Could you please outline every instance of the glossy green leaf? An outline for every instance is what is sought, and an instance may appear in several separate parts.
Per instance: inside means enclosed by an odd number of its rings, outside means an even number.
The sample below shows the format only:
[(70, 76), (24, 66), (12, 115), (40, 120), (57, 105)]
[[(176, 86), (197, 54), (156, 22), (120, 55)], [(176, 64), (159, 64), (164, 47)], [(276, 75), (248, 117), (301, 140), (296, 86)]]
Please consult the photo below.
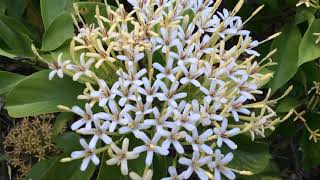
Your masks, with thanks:
[(300, 101), (294, 98), (290, 97), (285, 99), (280, 102), (276, 109), (276, 112), (288, 112), (292, 109), (294, 109), (301, 105), (303, 102)]
[(237, 136), (237, 138), (234, 138), (235, 142), (238, 146), (238, 150), (237, 148), (234, 152), (233, 150), (234, 157), (235, 158), (231, 161), (230, 166), (231, 167), (238, 170), (244, 170), (253, 172), (255, 174), (262, 172), (268, 165), (271, 158), (268, 145), (266, 143), (258, 142), (252, 142), (250, 138), (245, 136)]
[(17, 56), (21, 56), (30, 57), (33, 55), (31, 49), (31, 45), (32, 41), (30, 37), (27, 34), (21, 33), (23, 28), (22, 26), (20, 30), (19, 31), (17, 27), (13, 26), (13, 24), (5, 18), (0, 19), (0, 39), (5, 43), (8, 48), (5, 48), (7, 49), (2, 48), (6, 53), (13, 54)]
[(299, 48), (299, 57), (298, 66), (302, 65), (302, 64), (313, 60), (319, 57), (320, 57), (320, 44), (317, 44), (315, 43), (318, 36), (313, 35), (313, 33), (319, 33), (320, 31), (320, 19), (316, 19), (308, 29), (304, 35)]
[(56, 77), (50, 81), (48, 79), (49, 70), (45, 70), (33, 74), (27, 77), (16, 86), (7, 96), (7, 102), (6, 107), (10, 116), (16, 118), (36, 115), (46, 113), (59, 112), (57, 105), (62, 105), (71, 106), (77, 103), (76, 98), (78, 94), (81, 94), (84, 87), (80, 84), (76, 82), (72, 81), (71, 77), (64, 77), (62, 80)]
[(270, 161), (267, 167), (261, 172), (257, 174), (250, 176), (241, 176), (237, 177), (240, 179), (247, 180), (281, 180), (280, 172), (275, 162)]
[(296, 13), (295, 20), (295, 24), (299, 24), (303, 22), (308, 21), (308, 24), (312, 24), (312, 22), (313, 22), (315, 18), (314, 13), (315, 13), (315, 9), (311, 8), (303, 7), (299, 7), (301, 8), (298, 8)]
[(40, 0), (41, 9), (41, 13), (44, 26), (46, 30), (50, 27), (51, 24), (57, 16), (66, 11), (72, 9), (72, 0)]
[(269, 86), (272, 90), (274, 92), (279, 88), (281, 87), (289, 80), (293, 77), (297, 70), (298, 58), (299, 45), (301, 41), (301, 35), (299, 30), (297, 26), (293, 25), (287, 25), (281, 30), (282, 34), (276, 39), (275, 39), (272, 45), (271, 49), (276, 49), (278, 50), (274, 56), (272, 58), (274, 62), (278, 63), (277, 65), (269, 69), (275, 71), (274, 77), (270, 80)]
[(76, 160), (69, 162), (62, 163), (59, 159), (70, 156), (70, 151), (80, 150), (81, 148), (79, 145), (79, 135), (72, 133), (67, 133), (62, 135), (61, 139), (57, 140), (59, 146), (64, 148), (64, 154), (54, 157), (49, 159), (43, 160), (35, 164), (29, 172), (26, 179), (43, 180), (80, 180), (78, 179), (85, 180), (90, 180), (93, 174), (96, 167), (91, 163), (89, 165), (85, 172), (80, 171), (81, 159)]
[(65, 41), (73, 37), (74, 36), (73, 21), (71, 15), (68, 13), (62, 13), (62, 14), (55, 18), (48, 29), (45, 32), (42, 41), (42, 45), (41, 50), (46, 51), (50, 51), (55, 49), (62, 45)]
[(0, 94), (3, 94), (8, 92), (18, 84), (21, 80), (25, 78), (25, 76), (9, 72), (4, 71), (0, 71)]

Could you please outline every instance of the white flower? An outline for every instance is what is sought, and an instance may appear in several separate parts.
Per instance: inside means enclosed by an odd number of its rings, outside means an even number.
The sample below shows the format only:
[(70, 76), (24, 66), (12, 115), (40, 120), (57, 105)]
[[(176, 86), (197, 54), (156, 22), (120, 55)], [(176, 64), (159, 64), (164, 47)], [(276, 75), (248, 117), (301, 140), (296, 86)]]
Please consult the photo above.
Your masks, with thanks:
[(165, 83), (161, 82), (159, 83), (161, 84), (160, 87), (162, 91), (162, 93), (157, 93), (157, 96), (160, 101), (165, 101), (169, 103), (169, 106), (173, 107), (177, 107), (177, 105), (176, 100), (184, 98), (187, 96), (187, 93), (182, 92), (180, 93), (176, 93), (177, 90), (179, 86), (179, 82), (178, 81), (174, 81), (170, 88), (171, 89), (168, 89)]
[[(127, 47), (125, 53), (126, 51), (127, 55), (118, 55), (117, 57), (118, 59), (123, 61), (134, 62), (134, 63), (138, 62), (143, 59), (144, 55), (143, 51), (141, 54), (139, 51), (139, 46), (135, 46), (135, 48), (133, 48), (135, 49)], [(130, 64), (132, 64), (131, 62)]]
[(84, 58), (85, 54), (86, 53), (82, 53), (80, 57), (80, 64), (77, 65), (69, 64), (66, 66), (66, 69), (76, 72), (75, 73), (73, 76), (73, 80), (76, 81), (81, 77), (79, 76), (85, 75), (89, 77), (93, 76), (92, 75), (92, 71), (90, 71), (90, 68), (93, 63), (94, 63), (94, 59), (92, 58), (91, 58), (87, 61), (86, 62)]
[(99, 106), (101, 106), (101, 107), (106, 105), (108, 101), (114, 99), (115, 95), (109, 88), (105, 81), (101, 79), (98, 79), (97, 81), (100, 88), (99, 89), (99, 93), (97, 97), (99, 98)]
[(109, 101), (108, 105), (109, 109), (111, 112), (111, 114), (105, 114), (105, 116), (108, 116), (111, 122), (109, 129), (109, 132), (114, 132), (117, 127), (118, 124), (124, 125), (128, 123), (128, 119), (127, 121), (125, 118), (126, 115), (127, 117), (129, 110), (126, 105), (123, 109), (119, 109), (114, 101)]
[(168, 169), (168, 171), (170, 175), (170, 177), (163, 178), (160, 180), (183, 180), (184, 178), (183, 179), (183, 174), (180, 174), (178, 175), (177, 171), (175, 166), (170, 166)]
[(125, 114), (125, 117), (124, 117), (127, 122), (127, 126), (122, 126), (124, 127), (119, 128), (119, 133), (121, 134), (125, 134), (129, 132), (133, 132), (134, 135), (138, 138), (140, 132), (142, 132), (139, 130), (147, 129), (151, 126), (150, 125), (143, 123), (142, 124), (143, 117), (144, 116), (140, 115), (135, 116), (135, 119), (131, 119), (133, 118), (128, 114)]
[(193, 154), (192, 159), (190, 159), (183, 157), (179, 158), (178, 162), (183, 165), (189, 166), (188, 167), (188, 169), (182, 173), (184, 178), (186, 179), (190, 178), (193, 172), (195, 172), (201, 180), (208, 180), (208, 175), (207, 177), (206, 171), (201, 167), (207, 164), (211, 161), (211, 157), (209, 156), (200, 157), (200, 156), (199, 152), (194, 151)]
[(225, 165), (229, 163), (233, 158), (233, 154), (231, 153), (229, 153), (223, 157), (220, 150), (218, 149), (216, 149), (215, 154), (215, 161), (214, 161), (209, 164), (209, 168), (212, 170), (214, 169), (215, 172), (214, 173), (215, 180), (221, 180), (221, 173), (222, 173), (229, 179), (235, 179), (236, 176), (235, 175), (233, 171), (229, 168), (225, 167)]
[(228, 131), (226, 130), (227, 128), (228, 120), (226, 119), (224, 119), (220, 128), (216, 128), (215, 126), (214, 131), (215, 135), (218, 135), (217, 143), (218, 147), (221, 147), (223, 142), (228, 145), (231, 149), (236, 149), (237, 147), (237, 145), (228, 138), (238, 134), (240, 132), (240, 128), (234, 128)]
[(182, 102), (179, 105), (179, 107), (173, 111), (174, 115), (174, 121), (178, 127), (181, 126), (188, 130), (189, 131), (191, 131), (196, 128), (195, 123), (195, 122), (199, 120), (200, 116), (198, 113), (194, 113), (190, 115), (190, 112), (192, 107), (190, 104), (186, 104)]
[(61, 52), (58, 56), (57, 62), (51, 63), (48, 64), (49, 69), (51, 69), (51, 72), (49, 74), (49, 80), (52, 80), (56, 73), (59, 76), (57, 77), (63, 78), (63, 70), (70, 62), (70, 60), (65, 60), (67, 61), (62, 62), (62, 58), (61, 58), (63, 54)]
[[(145, 115), (152, 113), (153, 109), (152, 108), (152, 102), (148, 102), (144, 103), (142, 100), (142, 97), (139, 95), (135, 96), (131, 96), (133, 97), (129, 99), (136, 101), (135, 104), (135, 106), (133, 106), (129, 104), (126, 105), (129, 110), (135, 112), (136, 116)], [(133, 98), (134, 97), (136, 98)]]
[(145, 133), (141, 132), (137, 132), (137, 138), (141, 139), (145, 144), (134, 148), (133, 151), (134, 153), (139, 154), (143, 152), (147, 151), (147, 156), (145, 161), (146, 165), (150, 166), (152, 164), (154, 152), (162, 155), (168, 155), (169, 153), (170, 152), (166, 149), (157, 145), (160, 138), (161, 138), (161, 134), (159, 133), (154, 134), (152, 141)]
[(180, 68), (184, 74), (186, 76), (180, 79), (181, 84), (186, 84), (191, 83), (197, 87), (200, 87), (201, 85), (199, 81), (196, 79), (199, 77), (204, 73), (203, 68), (199, 68), (197, 64), (195, 63), (191, 63), (189, 71), (187, 69), (185, 66), (181, 66)]
[(105, 144), (109, 144), (112, 143), (112, 138), (106, 134), (108, 127), (109, 129), (110, 123), (109, 121), (105, 121), (101, 126), (101, 124), (100, 120), (96, 120), (95, 122), (94, 120), (95, 128), (90, 129), (82, 128), (76, 131), (79, 132), (77, 133), (88, 135), (93, 135), (93, 136), (89, 144), (90, 147), (95, 147), (99, 139), (101, 139)]
[(184, 131), (178, 131), (181, 130), (177, 127), (173, 127), (171, 130), (171, 132), (163, 132), (163, 133), (166, 137), (165, 141), (163, 141), (162, 146), (163, 148), (168, 149), (172, 143), (174, 147), (178, 153), (182, 154), (184, 153), (184, 149), (179, 140), (184, 138), (186, 136), (186, 132)]
[(120, 165), (121, 163), (121, 171), (123, 175), (128, 175), (128, 165), (127, 160), (130, 160), (138, 158), (138, 155), (132, 152), (128, 151), (129, 143), (129, 139), (127, 138), (125, 138), (122, 143), (122, 149), (119, 148), (116, 144), (112, 143), (110, 146), (113, 151), (115, 154), (112, 153), (111, 159), (110, 159), (105, 162), (109, 165), (116, 165), (114, 164)]
[(180, 41), (177, 37), (178, 32), (175, 30), (170, 30), (163, 28), (161, 28), (160, 31), (162, 38), (158, 37), (156, 37), (153, 39), (151, 39), (151, 40), (156, 42), (161, 45), (162, 45), (162, 52), (165, 53), (166, 53), (168, 49), (169, 51), (171, 47), (176, 46), (180, 43)]
[(216, 97), (221, 95), (226, 89), (224, 86), (225, 83), (221, 80), (217, 80), (219, 79), (215, 80), (211, 80), (210, 86), (208, 90), (206, 87), (202, 86), (201, 85), (200, 89), (206, 96), (206, 100), (208, 101), (212, 101), (210, 100), (216, 99)]
[(160, 84), (160, 80), (158, 80), (154, 81), (153, 85), (151, 87), (151, 82), (147, 79), (149, 78), (143, 77), (142, 80), (144, 87), (145, 88), (139, 87), (137, 87), (137, 91), (141, 94), (146, 96), (146, 101), (152, 103), (154, 98), (156, 97), (156, 92), (157, 94)]
[(133, 92), (133, 87), (130, 87), (131, 82), (129, 81), (125, 81), (122, 79), (113, 84), (112, 91), (112, 92), (121, 98), (120, 99), (118, 102), (118, 104), (122, 107), (126, 104), (130, 97), (131, 98), (132, 98)]
[(93, 123), (96, 119), (97, 121), (97, 117), (95, 117), (91, 109), (91, 108), (90, 104), (86, 103), (85, 107), (85, 111), (83, 111), (80, 107), (76, 106), (73, 106), (72, 108), (72, 112), (82, 117), (82, 118), (78, 120), (71, 125), (71, 129), (74, 130), (78, 129), (85, 124), (85, 129), (90, 130), (92, 127), (92, 121)]
[(82, 161), (82, 163), (80, 169), (81, 171), (85, 171), (89, 164), (90, 160), (96, 165), (98, 165), (100, 162), (99, 158), (96, 156), (95, 151), (95, 146), (92, 146), (88, 145), (84, 139), (80, 139), (80, 143), (84, 150), (80, 151), (75, 151), (71, 153), (71, 158), (75, 159), (84, 158)]
[(143, 123), (151, 126), (155, 126), (157, 131), (159, 132), (163, 132), (164, 130), (162, 129), (167, 128), (174, 128), (175, 126), (176, 125), (172, 122), (171, 122), (167, 120), (171, 117), (173, 109), (171, 108), (167, 108), (167, 110), (163, 113), (161, 115), (157, 107), (156, 106), (153, 110), (154, 119), (146, 119)]
[(147, 169), (149, 170), (145, 171), (142, 177), (137, 174), (134, 172), (130, 172), (130, 173), (129, 175), (132, 180), (152, 180), (153, 172), (151, 169)]
[(137, 72), (134, 67), (134, 65), (129, 63), (129, 68), (128, 73), (126, 73), (121, 70), (119, 70), (116, 72), (119, 77), (120, 75), (119, 81), (129, 81), (131, 84), (132, 85), (136, 87), (140, 86), (144, 83), (139, 79), (146, 74), (147, 70), (144, 68)]
[(234, 119), (237, 123), (239, 121), (239, 117), (238, 112), (245, 114), (250, 114), (250, 111), (248, 109), (241, 107), (243, 102), (244, 103), (247, 99), (243, 96), (241, 96), (237, 99), (235, 99), (235, 98), (231, 100), (230, 104), (230, 108), (228, 110), (229, 113), (231, 111)]
[(166, 63), (166, 66), (164, 67), (158, 63), (154, 63), (153, 66), (153, 67), (159, 71), (161, 72), (156, 75), (156, 77), (159, 81), (160, 80), (164, 78), (166, 78), (170, 80), (172, 82), (176, 81), (175, 74), (179, 71), (179, 67), (177, 67), (173, 68), (174, 59), (173, 58), (169, 58)]
[(205, 144), (206, 141), (208, 141), (208, 137), (212, 135), (213, 134), (213, 130), (212, 129), (208, 129), (199, 136), (198, 134), (198, 130), (197, 129), (193, 129), (192, 132), (192, 138), (190, 135), (186, 135), (186, 141), (190, 143), (191, 144), (194, 151), (196, 152), (200, 152), (200, 150), (208, 154), (213, 154), (213, 151), (211, 147)]

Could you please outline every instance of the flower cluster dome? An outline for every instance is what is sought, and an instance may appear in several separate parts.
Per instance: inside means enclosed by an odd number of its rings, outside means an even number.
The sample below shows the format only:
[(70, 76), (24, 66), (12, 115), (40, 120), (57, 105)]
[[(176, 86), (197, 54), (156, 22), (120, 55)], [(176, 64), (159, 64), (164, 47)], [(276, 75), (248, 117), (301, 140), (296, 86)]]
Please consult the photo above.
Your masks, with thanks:
[[(56, 62), (48, 64), (51, 70), (50, 79), (56, 75), (63, 77), (62, 72), (73, 76), (73, 81), (85, 82), (86, 88), (78, 98), (87, 102), (84, 107), (73, 106), (72, 108), (62, 107), (62, 109), (71, 111), (81, 117), (71, 125), (71, 129), (85, 137), (79, 141), (84, 149), (71, 153), (71, 159), (83, 158), (80, 170), (85, 171), (91, 160), (97, 166), (100, 162), (98, 154), (104, 151), (109, 152), (110, 159), (103, 163), (110, 165), (120, 165), (122, 175), (128, 175), (133, 179), (152, 179), (152, 167), (155, 154), (172, 157), (174, 163), (169, 167), (167, 179), (190, 179), (193, 174), (201, 179), (214, 179), (219, 180), (222, 174), (229, 179), (235, 179), (235, 173), (250, 174), (250, 172), (229, 168), (228, 164), (233, 158), (232, 151), (238, 148), (233, 138), (240, 134), (250, 132), (253, 139), (257, 135), (264, 136), (264, 129), (272, 129), (280, 120), (270, 106), (277, 100), (268, 100), (270, 92), (265, 96), (259, 88), (273, 75), (262, 71), (266, 66), (271, 65), (270, 54), (258, 63), (255, 59), (261, 55), (253, 49), (260, 44), (275, 37), (274, 35), (261, 42), (252, 39), (249, 31), (244, 29), (245, 24), (262, 8), (258, 8), (246, 21), (236, 15), (243, 3), (243, 0), (238, 3), (231, 12), (225, 9), (217, 10), (222, 0), (128, 0), (133, 10), (128, 13), (122, 4), (118, 4), (118, 8), (112, 8), (108, 4), (106, 15), (97, 6), (94, 24), (86, 24), (75, 7), (79, 22), (74, 20), (79, 32), (71, 42), (72, 55), (79, 55), (80, 60), (62, 60), (62, 53)], [(146, 169), (143, 175), (130, 171), (128, 161), (144, 156)], [(129, 145), (129, 137), (135, 137), (137, 143)], [(256, 101), (257, 94), (267, 98)], [(183, 171), (177, 171), (176, 166), (182, 167)], [(99, 141), (103, 143), (101, 147), (97, 145)], [(220, 148), (229, 149), (229, 152), (224, 151)]]

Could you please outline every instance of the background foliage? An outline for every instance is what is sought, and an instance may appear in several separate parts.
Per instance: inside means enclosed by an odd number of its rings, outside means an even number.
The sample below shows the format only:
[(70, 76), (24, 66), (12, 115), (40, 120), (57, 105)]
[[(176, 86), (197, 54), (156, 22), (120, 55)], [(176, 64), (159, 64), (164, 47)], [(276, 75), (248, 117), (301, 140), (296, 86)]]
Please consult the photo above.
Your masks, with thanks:
[[(272, 49), (277, 49), (277, 53), (273, 56), (273, 60), (279, 64), (270, 69), (274, 72), (274, 77), (264, 88), (271, 88), (274, 95), (282, 94), (291, 84), (295, 86), (290, 95), (283, 99), (276, 108), (279, 115), (284, 115), (292, 109), (296, 109), (296, 113), (305, 112), (300, 118), (292, 117), (277, 128), (275, 132), (270, 132), (268, 139), (259, 139), (254, 143), (246, 136), (237, 139), (240, 148), (236, 152), (232, 167), (253, 171), (256, 175), (249, 177), (239, 177), (245, 179), (320, 179), (320, 142), (308, 138), (310, 134), (320, 128), (320, 121), (319, 102), (313, 102), (312, 97), (320, 98), (318, 93), (308, 92), (313, 86), (314, 81), (320, 82), (320, 67), (319, 63), (320, 51), (320, 44), (315, 43), (318, 37), (312, 33), (320, 32), (320, 20), (318, 8), (302, 6), (296, 7), (298, 0), (247, 0), (245, 5), (240, 12), (241, 17), (247, 17), (261, 4), (265, 5), (264, 9), (247, 25), (257, 40), (262, 40), (274, 33), (281, 31), (281, 36), (270, 42), (264, 44), (257, 49), (262, 55), (266, 55)], [(31, 42), (44, 54), (47, 59), (52, 59), (57, 57), (58, 52), (64, 52), (65, 56), (70, 56), (68, 43), (73, 36), (75, 31), (70, 13), (73, 13), (72, 3), (78, 3), (81, 14), (88, 23), (93, 21), (96, 4), (103, 10), (103, 4), (99, 2), (71, 0), (0, 0), (0, 94), (5, 104), (1, 111), (1, 131), (4, 137), (13, 124), (13, 120), (7, 116), (18, 118), (48, 113), (55, 113), (59, 111), (56, 106), (60, 104), (71, 105), (76, 101), (75, 95), (80, 93), (84, 85), (74, 82), (70, 77), (59, 80), (48, 81), (48, 74), (47, 65), (36, 59), (31, 49)], [(114, 167), (106, 166), (103, 162), (100, 168), (91, 167), (85, 172), (80, 172), (79, 168), (80, 162), (63, 163), (59, 162), (59, 158), (69, 156), (70, 152), (79, 148), (78, 141), (79, 137), (75, 134), (69, 133), (57, 133), (54, 139), (55, 144), (62, 149), (61, 153), (36, 163), (28, 174), (26, 178), (41, 179), (89, 179), (93, 177), (100, 179), (112, 179), (120, 177), (120, 170)], [(73, 116), (69, 114), (58, 114), (53, 123), (53, 128), (67, 127)], [(167, 164), (170, 159), (158, 158), (154, 166), (160, 171), (154, 174), (166, 174)], [(1, 160), (0, 179), (8, 178), (6, 158), (1, 145)], [(139, 159), (132, 162), (136, 171), (143, 171), (144, 164)], [(236, 1), (225, 0), (222, 7), (233, 7)], [(109, 4), (115, 5), (115, 1), (108, 1)], [(102, 160), (106, 158), (107, 154), (103, 154)], [(126, 9), (131, 8), (124, 2)], [(59, 88), (65, 87), (64, 92)]]

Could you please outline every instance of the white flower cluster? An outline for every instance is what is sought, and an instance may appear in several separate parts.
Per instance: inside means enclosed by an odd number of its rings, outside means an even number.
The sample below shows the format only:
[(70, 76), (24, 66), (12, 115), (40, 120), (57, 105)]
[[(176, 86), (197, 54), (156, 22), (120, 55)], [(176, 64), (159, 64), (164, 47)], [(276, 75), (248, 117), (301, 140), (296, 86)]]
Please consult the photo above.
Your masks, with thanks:
[[(81, 170), (85, 170), (91, 160), (97, 166), (100, 162), (97, 154), (107, 150), (111, 159), (105, 161), (109, 165), (120, 165), (122, 174), (129, 175), (133, 179), (152, 179), (153, 171), (151, 170), (155, 154), (166, 156), (176, 156), (174, 164), (168, 168), (170, 177), (163, 179), (190, 179), (194, 173), (201, 179), (220, 179), (220, 172), (229, 179), (235, 179), (235, 173), (247, 172), (226, 167), (233, 158), (232, 152), (222, 155), (220, 148), (225, 146), (232, 150), (238, 149), (232, 137), (241, 133), (251, 132), (253, 139), (256, 134), (264, 136), (264, 129), (272, 129), (279, 119), (273, 119), (275, 112), (268, 106), (276, 101), (269, 101), (268, 97), (262, 101), (256, 102), (255, 94), (264, 94), (258, 89), (270, 78), (271, 74), (262, 74), (260, 70), (271, 63), (260, 64), (270, 57), (268, 56), (259, 63), (253, 60), (260, 54), (252, 49), (263, 42), (253, 41), (248, 30), (243, 29), (246, 22), (236, 15), (243, 3), (241, 0), (231, 12), (225, 9), (221, 12), (216, 11), (222, 0), (128, 0), (134, 10), (128, 14), (121, 3), (115, 11), (107, 5), (107, 14), (103, 17), (97, 7), (96, 16), (98, 27), (86, 25), (79, 15), (83, 24), (82, 28), (76, 23), (80, 33), (71, 42), (72, 53), (80, 54), (80, 61), (62, 61), (60, 55), (57, 62), (49, 65), (52, 70), (50, 80), (56, 74), (62, 78), (62, 72), (73, 73), (73, 80), (84, 82), (87, 87), (78, 98), (88, 101), (83, 109), (77, 106), (67, 109), (82, 117), (71, 125), (71, 129), (92, 139), (87, 142), (84, 138), (79, 141), (85, 150), (71, 153), (71, 159), (83, 158)], [(127, 160), (135, 159), (145, 155), (146, 170), (142, 177), (134, 172), (129, 172)], [(129, 135), (134, 136), (140, 143), (129, 146)], [(97, 147), (97, 141), (102, 141), (106, 146)], [(176, 166), (181, 167), (185, 171), (177, 172)], [(122, 148), (118, 147), (122, 141)], [(252, 16), (260, 10), (259, 8)]]

